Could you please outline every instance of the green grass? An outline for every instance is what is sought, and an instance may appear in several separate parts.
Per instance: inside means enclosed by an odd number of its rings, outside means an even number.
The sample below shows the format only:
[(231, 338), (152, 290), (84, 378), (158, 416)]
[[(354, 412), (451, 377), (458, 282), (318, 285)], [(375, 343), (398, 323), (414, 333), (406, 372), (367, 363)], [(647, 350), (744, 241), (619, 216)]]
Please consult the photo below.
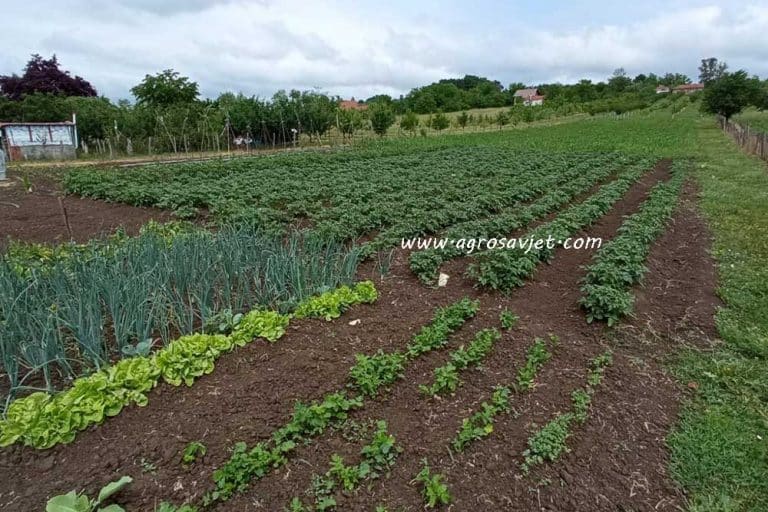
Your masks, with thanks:
[(735, 120), (739, 123), (748, 125), (752, 128), (759, 131), (768, 132), (768, 111), (760, 111), (754, 108), (750, 108), (735, 117)]
[(414, 137), (366, 141), (359, 146), (359, 150), (376, 148), (379, 152), (387, 153), (460, 146), (499, 146), (523, 150), (537, 150), (556, 153), (619, 152), (636, 155), (665, 157), (688, 156), (696, 153), (697, 147), (695, 124), (701, 117), (698, 111), (698, 105), (693, 103), (677, 114), (664, 110), (635, 112), (626, 117), (607, 116), (603, 115), (583, 118), (575, 117), (564, 119), (560, 122), (531, 126), (515, 130), (498, 130), (480, 133), (453, 133), (449, 136), (435, 137)]
[(691, 511), (768, 511), (768, 331), (768, 196), (768, 170), (764, 163), (743, 153), (715, 127), (714, 122), (706, 121), (697, 125), (699, 166), (696, 174), (702, 187), (701, 205), (715, 236), (713, 252), (718, 264), (720, 281), (719, 293), (726, 305), (717, 315), (717, 327), (725, 343), (712, 352), (691, 351), (683, 355), (677, 369), (680, 380), (698, 382), (699, 389), (694, 400), (686, 406), (678, 426), (668, 439), (672, 454), (671, 473), (688, 492)]

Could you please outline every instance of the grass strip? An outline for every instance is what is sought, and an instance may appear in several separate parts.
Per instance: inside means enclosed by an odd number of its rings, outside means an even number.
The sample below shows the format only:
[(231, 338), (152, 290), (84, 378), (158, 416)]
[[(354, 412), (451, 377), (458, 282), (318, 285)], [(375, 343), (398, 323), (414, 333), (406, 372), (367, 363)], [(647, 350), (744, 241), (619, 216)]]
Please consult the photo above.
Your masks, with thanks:
[(745, 154), (719, 130), (713, 120), (706, 119), (694, 130), (697, 137), (695, 174), (701, 187), (701, 207), (714, 235), (713, 252), (719, 271), (719, 294), (726, 305), (717, 312), (716, 324), (723, 343), (708, 351), (688, 350), (675, 366), (676, 374), (683, 383), (695, 383), (697, 390), (682, 412), (679, 423), (667, 439), (671, 452), (671, 474), (687, 492), (690, 511), (754, 512), (768, 510), (768, 314), (768, 245), (765, 240), (768, 229), (768, 172), (764, 162)]

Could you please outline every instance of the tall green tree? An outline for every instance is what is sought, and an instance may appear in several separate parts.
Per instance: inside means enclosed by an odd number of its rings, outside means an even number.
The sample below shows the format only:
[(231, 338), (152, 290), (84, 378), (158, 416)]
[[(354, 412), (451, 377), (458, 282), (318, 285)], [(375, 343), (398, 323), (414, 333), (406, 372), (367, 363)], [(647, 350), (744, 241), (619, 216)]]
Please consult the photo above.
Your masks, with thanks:
[(338, 129), (344, 137), (353, 137), (355, 132), (363, 128), (363, 116), (359, 110), (349, 109), (340, 109), (337, 114)]
[(368, 110), (369, 117), (373, 131), (378, 135), (382, 137), (387, 134), (388, 129), (395, 123), (395, 115), (391, 107), (385, 103), (381, 102), (376, 102), (371, 104)]
[(623, 68), (617, 68), (614, 72), (610, 79), (608, 81), (609, 88), (615, 93), (619, 93), (623, 92), (632, 84), (632, 80), (628, 76)]
[(722, 115), (727, 119), (740, 112), (746, 107), (758, 101), (762, 91), (761, 85), (758, 79), (749, 77), (746, 71), (740, 70), (732, 73), (725, 72), (717, 79), (709, 83), (705, 88), (701, 107), (705, 112)]
[(702, 59), (701, 64), (699, 67), (699, 81), (705, 85), (722, 77), (727, 71), (728, 65), (724, 62), (720, 62), (717, 58), (711, 57), (710, 58)]
[(442, 131), (450, 126), (450, 120), (443, 112), (439, 111), (432, 117), (430, 124), (432, 128), (438, 131)]
[(458, 116), (457, 117), (457, 122), (462, 129), (466, 127), (469, 122), (469, 116), (466, 111), (464, 111)]
[(404, 130), (414, 133), (420, 124), (418, 115), (412, 111), (408, 110), (403, 116), (400, 121), (400, 127)]
[(154, 75), (146, 75), (142, 82), (131, 89), (131, 93), (135, 96), (138, 104), (146, 105), (152, 107), (166, 107), (179, 104), (191, 103), (197, 100), (199, 95), (199, 87), (197, 83), (171, 69), (168, 69)]

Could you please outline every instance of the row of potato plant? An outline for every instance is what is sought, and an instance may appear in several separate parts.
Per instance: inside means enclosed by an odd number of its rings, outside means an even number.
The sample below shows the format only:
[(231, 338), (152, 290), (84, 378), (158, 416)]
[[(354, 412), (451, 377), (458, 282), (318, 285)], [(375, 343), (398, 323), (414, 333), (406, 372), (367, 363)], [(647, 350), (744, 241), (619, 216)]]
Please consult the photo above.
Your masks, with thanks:
[[(122, 227), (118, 227), (114, 233), (91, 239), (84, 243), (79, 243), (73, 241), (55, 244), (44, 244), (11, 239), (8, 243), (2, 258), (20, 275), (30, 277), (34, 271), (45, 272), (51, 270), (55, 264), (73, 262), (85, 259), (92, 259), (99, 256), (113, 255), (120, 246), (130, 242), (133, 237), (129, 236)], [(163, 239), (170, 244), (178, 237), (202, 229), (189, 222), (181, 221), (158, 222), (150, 219), (146, 224), (142, 225), (137, 236), (152, 234)]]
[(556, 176), (575, 166), (598, 165), (613, 157), (600, 154), (568, 152), (556, 154), (510, 148), (503, 144), (485, 147), (475, 145), (470, 147), (448, 142), (432, 148), (372, 148), (312, 155), (241, 159), (224, 162), (206, 162), (136, 168), (127, 171), (75, 169), (65, 178), (65, 187), (68, 192), (142, 206), (154, 206), (191, 214), (196, 209), (207, 208), (215, 220), (255, 225), (272, 232), (280, 231), (300, 220), (306, 220), (321, 234), (337, 240), (351, 240), (371, 232), (413, 226), (409, 232), (434, 231), (453, 224), (493, 213), (502, 205), (518, 201), (511, 191), (531, 173), (546, 173)]
[(356, 355), (356, 363), (350, 370), (350, 386), (361, 394), (368, 396), (373, 396), (377, 394), (380, 388), (390, 385), (401, 377), (407, 362), (427, 352), (444, 347), (448, 341), (448, 336), (464, 323), (466, 319), (475, 315), (478, 308), (478, 302), (465, 299), (437, 311), (431, 324), (423, 327), (413, 338), (407, 346), (405, 352), (398, 352), (386, 353), (381, 350), (371, 356), (360, 354)]
[(338, 492), (345, 493), (354, 492), (365, 482), (377, 479), (389, 472), (396, 460), (401, 448), (396, 445), (396, 439), (387, 431), (387, 422), (379, 420), (370, 442), (361, 449), (361, 462), (355, 465), (347, 465), (339, 454), (332, 454), (329, 469), (324, 475), (315, 475), (309, 492), (313, 497), (313, 503), (305, 504), (300, 497), (294, 497), (286, 509), (292, 512), (319, 512), (335, 510), (338, 505), (336, 496)]
[[(582, 175), (608, 173), (621, 159), (618, 155), (610, 154), (592, 156), (563, 169), (559, 161), (542, 163), (536, 162), (523, 172), (519, 172), (519, 178), (493, 195), (484, 194), (472, 197), (457, 197), (454, 203), (435, 203), (433, 208), (420, 211), (416, 209), (426, 198), (411, 198), (416, 213), (397, 219), (368, 243), (363, 244), (362, 250), (365, 255), (399, 244), (402, 238), (421, 234), (434, 233), (448, 226), (478, 222), (474, 219), (483, 219), (490, 215), (494, 215), (503, 209), (530, 201), (551, 189), (564, 186), (571, 180)], [(480, 234), (471, 232), (470, 236), (480, 236)], [(456, 231), (451, 226), (450, 231)], [(473, 202), (467, 203), (468, 198)]]
[(638, 212), (625, 219), (618, 230), (618, 234), (595, 254), (582, 283), (580, 305), (587, 311), (587, 321), (604, 320), (611, 326), (632, 311), (633, 301), (632, 286), (640, 282), (647, 270), (645, 263), (653, 243), (663, 232), (676, 207), (684, 178), (683, 173), (678, 170), (670, 181), (656, 185), (650, 193)]
[(533, 467), (546, 462), (554, 462), (565, 452), (569, 451), (566, 440), (572, 435), (571, 426), (584, 424), (588, 418), (592, 397), (603, 380), (605, 368), (613, 363), (612, 354), (609, 350), (590, 361), (586, 385), (582, 388), (576, 389), (571, 396), (571, 410), (566, 413), (561, 413), (541, 428), (533, 433), (528, 440), (527, 448), (523, 453), (524, 460), (520, 468), (527, 474)]
[[(36, 448), (48, 448), (56, 444), (71, 442), (79, 431), (117, 414), (126, 406), (132, 404), (142, 406), (148, 403), (147, 394), (161, 379), (174, 386), (185, 384), (190, 387), (197, 378), (211, 372), (218, 357), (259, 337), (273, 342), (283, 335), (291, 317), (275, 311), (256, 310), (245, 314), (230, 334), (194, 334), (181, 337), (151, 355), (123, 359), (88, 376), (76, 379), (70, 388), (54, 394), (38, 392), (12, 402), (6, 412), (6, 418), (0, 422), (0, 447), (19, 441)], [(353, 305), (374, 302), (377, 298), (377, 292), (372, 282), (359, 282), (352, 288), (344, 286), (311, 298), (297, 308), (299, 318), (313, 317), (334, 318)]]
[(454, 392), (461, 383), (459, 372), (471, 367), (478, 367), (493, 348), (494, 343), (502, 337), (497, 329), (485, 329), (478, 332), (466, 348), (462, 345), (450, 354), (448, 363), (434, 370), (434, 382), (428, 386), (424, 385), (420, 386), (420, 391), (427, 395), (436, 395), (448, 392)]
[(0, 359), (11, 396), (25, 391), (52, 390), (61, 383), (101, 368), (117, 358), (148, 353), (153, 345), (164, 344), (179, 336), (199, 331), (229, 312), (235, 314), (264, 307), (286, 313), (311, 296), (353, 282), (359, 259), (359, 248), (326, 241), (311, 234), (295, 232), (287, 236), (275, 236), (248, 229), (225, 228), (214, 233), (203, 230), (189, 230), (169, 238), (167, 233), (149, 230), (138, 236), (112, 244), (108, 242), (53, 255), (26, 270), (18, 267), (23, 258), (17, 253), (0, 261)]
[[(598, 191), (582, 202), (569, 207), (550, 222), (542, 224), (525, 234), (522, 238), (542, 242), (550, 238), (557, 242), (572, 236), (595, 222), (609, 211), (646, 172), (647, 168), (633, 168), (613, 181), (600, 187)], [(480, 286), (505, 291), (521, 286), (534, 272), (540, 262), (551, 260), (557, 247), (548, 247), (544, 242), (538, 246), (498, 250), (489, 250), (473, 255), (474, 262), (469, 266), (468, 273)]]
[[(627, 169), (648, 167), (649, 161), (638, 162), (628, 159), (619, 159), (600, 165), (591, 164), (587, 167), (578, 166), (563, 172), (564, 181), (553, 186), (546, 186), (540, 190), (544, 193), (531, 203), (521, 207), (517, 206), (486, 218), (476, 219), (453, 225), (440, 235), (453, 240), (486, 238), (503, 236), (523, 228), (555, 211), (571, 201), (577, 196), (588, 191), (598, 182), (616, 173), (627, 172)], [(433, 284), (437, 278), (440, 266), (447, 261), (466, 255), (469, 249), (453, 246), (438, 249), (434, 248), (412, 252), (410, 256), (410, 269), (426, 284)]]
[(478, 411), (468, 418), (462, 419), (462, 424), (451, 444), (455, 450), (461, 452), (471, 443), (492, 434), (495, 419), (498, 415), (509, 412), (509, 399), (512, 391), (523, 392), (533, 389), (536, 375), (543, 366), (552, 356), (551, 349), (557, 345), (558, 338), (552, 335), (548, 341), (537, 337), (527, 351), (525, 363), (517, 372), (516, 383), (511, 386), (496, 386), (489, 402), (483, 402)]
[(446, 345), (449, 336), (477, 313), (479, 302), (465, 298), (445, 307), (437, 308), (431, 322), (420, 329), (412, 338), (403, 354), (398, 353), (394, 363), (381, 352), (372, 358), (358, 357), (358, 362), (350, 371), (350, 386), (357, 394), (350, 396), (344, 391), (328, 394), (321, 400), (307, 404), (296, 402), (291, 420), (273, 433), (269, 439), (260, 442), (249, 449), (245, 443), (236, 443), (230, 459), (213, 472), (215, 488), (204, 497), (203, 501), (206, 505), (227, 500), (235, 494), (246, 490), (251, 482), (261, 478), (287, 461), (287, 456), (300, 444), (307, 443), (330, 427), (339, 425), (347, 419), (349, 411), (362, 407), (366, 397), (376, 395), (382, 387), (391, 384), (400, 377), (405, 362)]

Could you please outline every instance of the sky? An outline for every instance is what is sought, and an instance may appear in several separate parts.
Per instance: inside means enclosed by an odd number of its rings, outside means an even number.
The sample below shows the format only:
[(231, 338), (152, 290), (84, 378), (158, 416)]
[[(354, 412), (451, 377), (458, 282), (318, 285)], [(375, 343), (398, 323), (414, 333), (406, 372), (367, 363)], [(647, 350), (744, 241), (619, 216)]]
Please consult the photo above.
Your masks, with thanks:
[(713, 56), (726, 61), (731, 69), (741, 68), (765, 78), (768, 74), (768, 1), (741, 1), (645, 0), (613, 2), (609, 0), (558, 1), (464, 0), (315, 1), (291, 0), (37, 0), (32, 3), (9, 1), (2, 8), (3, 23), (0, 32), (0, 75), (20, 73), (30, 54), (57, 55), (62, 67), (89, 80), (101, 94), (114, 99), (131, 98), (130, 89), (147, 75), (171, 68), (199, 83), (202, 96), (213, 97), (225, 91), (268, 97), (280, 89), (314, 89), (344, 97), (366, 98), (378, 93), (396, 96), (439, 79), (474, 74), (509, 83), (575, 82), (582, 78), (604, 80), (619, 66), (632, 76), (641, 73), (683, 72), (695, 80), (700, 59)]

